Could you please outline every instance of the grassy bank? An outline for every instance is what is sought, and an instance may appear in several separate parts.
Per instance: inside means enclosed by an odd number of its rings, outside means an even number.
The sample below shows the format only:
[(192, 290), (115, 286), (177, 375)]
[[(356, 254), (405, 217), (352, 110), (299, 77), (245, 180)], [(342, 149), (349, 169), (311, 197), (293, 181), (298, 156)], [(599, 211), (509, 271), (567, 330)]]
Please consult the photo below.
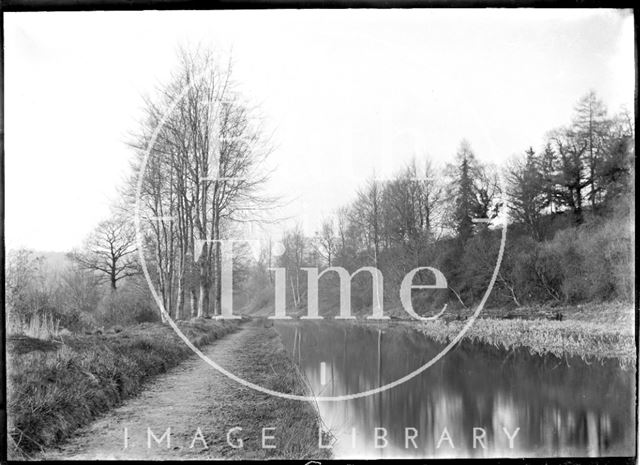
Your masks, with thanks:
[[(317, 407), (311, 403), (285, 399), (267, 394), (254, 392), (249, 396), (236, 396), (217, 411), (218, 419), (215, 426), (220, 429), (219, 437), (230, 424), (243, 427), (243, 435), (245, 439), (243, 450), (227, 448), (223, 450), (223, 458), (260, 460), (271, 459), (329, 459), (332, 453), (327, 449), (318, 447), (318, 428), (321, 422)], [(300, 395), (313, 395), (303, 375), (287, 353), (278, 334), (271, 323), (260, 319), (249, 324), (258, 327), (247, 332), (247, 336), (242, 345), (242, 355), (235, 369), (237, 375), (258, 385), (281, 393)], [(263, 449), (261, 442), (261, 429), (266, 426), (274, 428), (275, 441), (277, 445), (275, 449)], [(323, 434), (323, 444), (331, 443), (331, 437)]]
[[(623, 302), (608, 302), (577, 305), (534, 306), (514, 308), (484, 308), (476, 321), (465, 334), (464, 338), (472, 341), (486, 343), (503, 349), (524, 348), (535, 354), (551, 353), (557, 356), (577, 356), (586, 359), (596, 359), (613, 358), (619, 360), (622, 365), (628, 366), (634, 364), (636, 359), (635, 332), (635, 314), (632, 304)], [(364, 319), (364, 315), (370, 314), (370, 310), (363, 312), (355, 324), (378, 325), (383, 324), (407, 326), (417, 330), (442, 343), (449, 342), (458, 335), (476, 308), (446, 310), (444, 314), (436, 320), (423, 323), (417, 322), (409, 317), (400, 307), (385, 309), (385, 313), (392, 315), (392, 319), (382, 323), (378, 321)], [(430, 316), (438, 312), (432, 310)]]
[[(169, 327), (156, 323), (145, 323), (114, 333), (95, 335), (67, 335), (51, 341), (43, 341), (23, 336), (9, 337), (7, 341), (8, 423), (8, 444), (10, 455), (16, 458), (55, 444), (67, 438), (77, 429), (139, 391), (146, 380), (169, 369), (194, 354)], [(205, 320), (180, 323), (183, 333), (197, 346), (203, 346), (238, 328), (237, 322)]]
[[(588, 359), (617, 358), (623, 366), (635, 363), (634, 311), (629, 305), (617, 304), (590, 304), (585, 306), (558, 307), (550, 308), (540, 307), (519, 309), (515, 318), (512, 312), (494, 310), (483, 311), (480, 318), (473, 324), (465, 335), (466, 339), (486, 343), (506, 349), (525, 348), (536, 354), (552, 353), (557, 356), (577, 356)], [(457, 319), (448, 321), (442, 319), (420, 325), (419, 329), (430, 337), (441, 342), (448, 342), (457, 335), (466, 323), (467, 314)], [(549, 319), (549, 315), (559, 315), (561, 320)]]

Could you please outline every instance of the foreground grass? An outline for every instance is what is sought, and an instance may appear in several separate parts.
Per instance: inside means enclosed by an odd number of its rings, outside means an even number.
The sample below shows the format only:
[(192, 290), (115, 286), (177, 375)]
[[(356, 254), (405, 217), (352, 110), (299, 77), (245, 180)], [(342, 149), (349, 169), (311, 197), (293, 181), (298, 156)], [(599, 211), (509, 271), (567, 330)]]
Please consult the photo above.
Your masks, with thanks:
[[(225, 430), (231, 426), (242, 426), (245, 439), (243, 449), (224, 448), (222, 454), (224, 459), (249, 459), (254, 460), (277, 459), (327, 459), (331, 457), (330, 450), (318, 447), (318, 428), (322, 422), (316, 405), (312, 403), (286, 399), (268, 394), (252, 392), (253, 400), (248, 401), (246, 396), (236, 396), (217, 411), (216, 431), (213, 436), (224, 437)], [(281, 393), (310, 396), (312, 392), (304, 376), (288, 354), (283, 345), (280, 337), (273, 327), (272, 323), (258, 320), (250, 323), (258, 328), (249, 332), (242, 345), (242, 354), (235, 369), (237, 375), (258, 385)], [(261, 432), (263, 427), (273, 427), (277, 446), (273, 449), (263, 449), (261, 442)], [(323, 433), (323, 444), (332, 442), (331, 433)]]
[[(562, 313), (563, 320), (535, 319), (536, 313), (549, 313), (547, 309), (530, 309), (529, 313), (532, 318), (522, 319), (478, 318), (463, 338), (476, 342), (487, 343), (504, 349), (525, 348), (536, 355), (549, 353), (559, 356), (577, 356), (587, 359), (616, 358), (624, 366), (635, 364), (636, 351), (633, 318), (633, 310), (627, 306), (598, 305), (593, 304), (583, 307), (563, 307), (552, 311)], [(428, 336), (440, 342), (447, 342), (453, 339), (467, 323), (465, 319), (449, 321), (439, 320), (422, 324), (419, 329)], [(497, 312), (487, 312), (492, 316)]]
[[(58, 341), (42, 341), (22, 336), (8, 339), (7, 367), (8, 393), (8, 447), (13, 458), (27, 457), (30, 452), (42, 450), (67, 438), (77, 429), (139, 391), (148, 378), (166, 371), (194, 354), (169, 327), (156, 323), (145, 323), (113, 334), (82, 336), (72, 335), (63, 337)], [(198, 347), (208, 344), (237, 328), (238, 323), (227, 321), (199, 320), (180, 324), (185, 335)]]

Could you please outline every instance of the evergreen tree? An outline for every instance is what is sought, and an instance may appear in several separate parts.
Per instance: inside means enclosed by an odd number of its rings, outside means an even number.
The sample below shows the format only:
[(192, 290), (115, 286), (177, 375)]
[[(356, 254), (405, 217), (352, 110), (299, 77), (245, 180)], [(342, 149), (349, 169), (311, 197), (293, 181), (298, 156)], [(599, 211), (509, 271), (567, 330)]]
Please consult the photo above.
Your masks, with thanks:
[(450, 198), (452, 202), (453, 212), (452, 216), (453, 224), (459, 238), (465, 243), (473, 234), (474, 225), (472, 220), (482, 215), (483, 207), (477, 196), (478, 192), (475, 183), (480, 168), (473, 152), (468, 142), (463, 140), (456, 155), (456, 161), (455, 165), (450, 165), (448, 169), (451, 182), (450, 187)]
[(591, 91), (580, 99), (575, 108), (575, 115), (572, 128), (577, 136), (581, 138), (586, 146), (584, 157), (584, 167), (588, 184), (588, 196), (594, 213), (597, 202), (603, 193), (603, 187), (599, 182), (600, 172), (604, 159), (611, 122), (607, 116), (607, 110), (603, 102), (599, 99), (594, 91)]
[(541, 177), (543, 196), (543, 208), (547, 209), (549, 213), (554, 213), (558, 211), (559, 203), (558, 181), (560, 177), (559, 173), (557, 156), (550, 143), (547, 143), (544, 148), (539, 158), (539, 168)]
[(527, 226), (532, 236), (537, 240), (542, 240), (542, 232), (540, 226), (540, 219), (547, 200), (544, 185), (543, 177), (540, 168), (540, 163), (533, 149), (529, 148), (525, 153), (524, 158), (516, 161), (507, 169), (506, 178), (508, 186), (507, 193), (510, 201), (509, 210), (514, 220)]

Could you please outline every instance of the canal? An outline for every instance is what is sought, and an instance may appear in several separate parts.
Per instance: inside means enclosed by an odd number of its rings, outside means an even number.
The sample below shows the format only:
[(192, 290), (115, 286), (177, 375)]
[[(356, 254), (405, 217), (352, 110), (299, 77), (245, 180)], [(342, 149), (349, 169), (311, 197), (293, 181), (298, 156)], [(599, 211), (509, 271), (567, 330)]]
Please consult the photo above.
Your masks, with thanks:
[[(334, 435), (333, 453), (336, 458), (373, 458), (597, 456), (632, 455), (635, 449), (634, 385), (635, 369), (623, 369), (616, 360), (586, 362), (579, 358), (531, 355), (526, 349), (506, 351), (493, 346), (463, 341), (434, 365), (404, 384), (374, 395), (345, 401), (318, 401), (318, 408), (325, 424)], [(417, 369), (442, 350), (443, 346), (405, 325), (352, 324), (341, 322), (298, 322), (279, 322), (276, 326), (287, 349), (299, 365), (315, 397), (337, 396), (362, 392), (394, 381)]]

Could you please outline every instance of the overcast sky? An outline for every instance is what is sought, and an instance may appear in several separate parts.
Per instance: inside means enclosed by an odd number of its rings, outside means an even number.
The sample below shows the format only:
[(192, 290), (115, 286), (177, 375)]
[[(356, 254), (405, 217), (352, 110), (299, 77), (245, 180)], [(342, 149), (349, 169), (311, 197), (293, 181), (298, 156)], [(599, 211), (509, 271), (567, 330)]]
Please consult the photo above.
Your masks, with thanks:
[(198, 42), (214, 47), (222, 55), (233, 52), (235, 79), (246, 98), (259, 105), (276, 147), (272, 160), (277, 166), (269, 189), (294, 200), (285, 213), (299, 218), (310, 233), (323, 216), (352, 199), (357, 187), (375, 171), (382, 176), (415, 156), (428, 156), (442, 164), (450, 160), (463, 137), (467, 139), (480, 159), (498, 163), (532, 145), (539, 148), (547, 131), (569, 122), (576, 100), (593, 88), (613, 111), (624, 105), (633, 110), (634, 83), (633, 18), (629, 13), (606, 10), (412, 10), (140, 12), (8, 13), (4, 15), (5, 77), (5, 231), (7, 248), (23, 246), (40, 250), (65, 251), (80, 245), (85, 235), (107, 215), (132, 155), (124, 143), (141, 113), (141, 97), (165, 80), (174, 65), (177, 45)]

